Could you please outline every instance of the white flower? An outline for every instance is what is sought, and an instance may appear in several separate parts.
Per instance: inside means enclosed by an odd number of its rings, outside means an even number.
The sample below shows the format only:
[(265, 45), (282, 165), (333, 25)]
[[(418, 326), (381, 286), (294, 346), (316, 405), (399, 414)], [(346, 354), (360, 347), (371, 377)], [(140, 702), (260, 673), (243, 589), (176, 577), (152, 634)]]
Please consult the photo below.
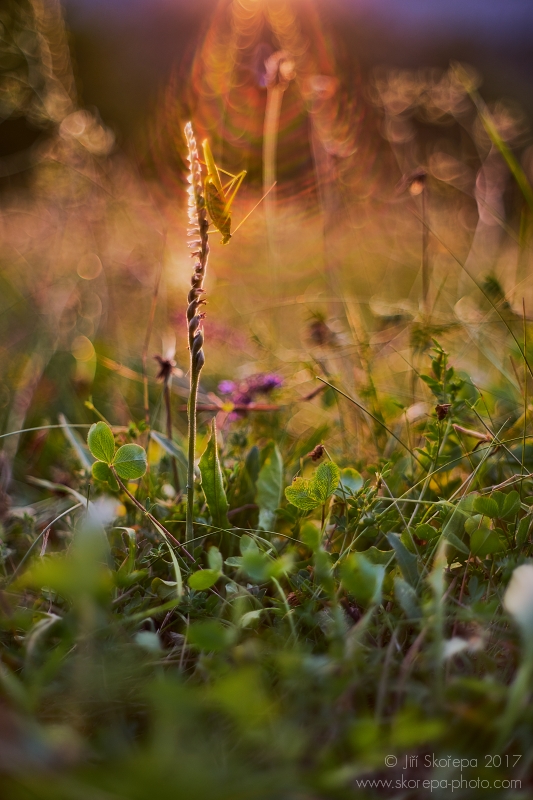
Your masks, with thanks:
[(111, 496), (99, 496), (96, 500), (92, 501), (89, 507), (89, 513), (91, 520), (103, 526), (107, 526), (119, 516), (120, 506), (120, 501)]
[(450, 639), (445, 641), (444, 646), (444, 651), (443, 655), (444, 659), (448, 659), (463, 651), (467, 651), (473, 653), (477, 652), (483, 648), (483, 638), (477, 634), (466, 639), (461, 637), (455, 636)]
[(517, 624), (525, 635), (531, 635), (533, 632), (533, 564), (525, 564), (516, 568), (513, 573), (505, 593), (503, 601), (504, 608), (514, 619)]

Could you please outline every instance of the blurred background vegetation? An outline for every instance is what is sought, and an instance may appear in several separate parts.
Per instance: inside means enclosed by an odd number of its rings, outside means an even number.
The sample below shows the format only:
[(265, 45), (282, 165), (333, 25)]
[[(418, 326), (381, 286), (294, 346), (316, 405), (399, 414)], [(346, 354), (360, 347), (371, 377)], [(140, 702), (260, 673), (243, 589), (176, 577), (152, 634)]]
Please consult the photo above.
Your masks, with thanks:
[[(182, 314), (189, 270), (185, 236), (183, 123), (192, 118), (199, 140), (208, 135), (219, 164), (232, 171), (249, 170), (233, 208), (235, 223), (244, 217), (274, 180), (278, 185), (225, 249), (215, 236), (208, 280), (209, 306), (206, 324), (208, 366), (204, 373), (204, 400), (222, 378), (242, 379), (258, 370), (282, 373), (290, 396), (306, 397), (314, 388), (313, 374), (338, 375), (346, 389), (362, 397), (383, 391), (381, 406), (394, 417), (428, 396), (410, 370), (436, 333), (457, 343), (456, 360), (498, 402), (494, 382), (504, 375), (518, 392), (517, 380), (502, 344), (508, 335), (461, 264), (488, 287), (513, 324), (520, 326), (523, 297), (528, 310), (531, 298), (528, 210), (497, 148), (486, 133), (452, 58), (467, 59), (468, 82), (481, 88), (499, 132), (529, 175), (533, 167), (529, 119), (532, 106), (527, 67), (531, 9), (521, 2), (475, 4), (451, 4), (428, 11), (423, 4), (366, 3), (269, 0), (110, 3), (45, 0), (6, 1), (2, 4), (0, 170), (3, 351), (0, 401), (3, 431), (55, 421), (59, 412), (78, 422), (93, 420), (84, 403), (89, 397), (119, 424), (143, 416), (142, 365), (147, 364), (152, 402), (160, 396), (154, 355), (171, 353), (183, 373), (188, 361)], [(37, 463), (48, 433), (41, 438), (9, 439), (4, 448), (17, 476), (17, 464)], [(296, 410), (286, 425), (297, 438), (325, 421), (321, 398)], [(183, 404), (185, 377), (174, 379), (175, 405)], [(359, 423), (355, 417), (350, 434), (357, 449)], [(177, 413), (178, 432), (184, 433), (184, 415)], [(154, 292), (158, 312), (150, 325)]]
[[(523, 362), (533, 357), (529, 324), (533, 314), (531, 262), (533, 68), (533, 6), (523, 0), (408, 1), (368, 0), (4, 0), (0, 7), (0, 429), (0, 520), (4, 526), (0, 552), (6, 583), (0, 683), (10, 703), (0, 704), (0, 767), (14, 799), (182, 797), (349, 798), (360, 770), (382, 768), (384, 755), (440, 741), (443, 748), (492, 746), (507, 707), (506, 736), (520, 713), (514, 670), (520, 663), (521, 643), (501, 611), (502, 586), (530, 552), (530, 506), (515, 492), (467, 511), (497, 548), (476, 562), (461, 539), (446, 568), (431, 542), (454, 517), (446, 503), (477, 477), (487, 485), (519, 480), (533, 464), (527, 439), (532, 389)], [(257, 520), (257, 477), (274, 452), (279, 455), (275, 500), (269, 511), (278, 531), (266, 544), (288, 596), (265, 573), (270, 555), (255, 550), (257, 580), (235, 579), (247, 549), (226, 537), (212, 569), (218, 581), (225, 556), (227, 596), (186, 588), (179, 610), (150, 611), (177, 591), (166, 547), (125, 496), (96, 485), (102, 524), (124, 524), (110, 530), (105, 552), (73, 533), (70, 497), (80, 509), (88, 490), (90, 457), (66, 422), (87, 426), (103, 414), (119, 437), (148, 442), (147, 429), (167, 431), (160, 367), (170, 366), (175, 447), (185, 442), (188, 362), (185, 308), (191, 268), (186, 238), (187, 166), (183, 127), (191, 119), (199, 142), (207, 136), (221, 168), (248, 174), (232, 208), (235, 226), (272, 189), (226, 247), (211, 234), (198, 454), (214, 414), (222, 436), (224, 477), (235, 525)], [(322, 441), (351, 478), (351, 509), (342, 523), (383, 561), (372, 565), (370, 582), (387, 567), (386, 608), (352, 602), (333, 574), (333, 557), (308, 519), (307, 542), (299, 540), (302, 515), (280, 503), (281, 490), (300, 469), (311, 475), (313, 449)], [(180, 536), (185, 506), (171, 485), (169, 452), (152, 442), (148, 453), (152, 471), (138, 490)], [(411, 515), (425, 535), (401, 548), (393, 537), (403, 517), (393, 493), (410, 492), (426, 463), (433, 463)], [(54, 557), (24, 561), (48, 535), (48, 524), (59, 521), (50, 538)], [(290, 538), (301, 569), (287, 579), (283, 552)], [(451, 422), (451, 407), (476, 442), (469, 452)], [(516, 735), (524, 752), (531, 752), (531, 712)], [(464, 638), (445, 665), (438, 648), (458, 633)], [(413, 581), (397, 603), (391, 571)], [(377, 551), (373, 541), (399, 548), (405, 573), (392, 565), (392, 550)], [(356, 402), (348, 405), (315, 377), (334, 382)], [(199, 490), (199, 525), (214, 527)], [(265, 408), (248, 413), (234, 407), (260, 398)], [(24, 562), (32, 568), (10, 589)], [(195, 557), (206, 557), (202, 534)], [(495, 432), (513, 444), (501, 448)], [(533, 670), (529, 656), (521, 680)]]

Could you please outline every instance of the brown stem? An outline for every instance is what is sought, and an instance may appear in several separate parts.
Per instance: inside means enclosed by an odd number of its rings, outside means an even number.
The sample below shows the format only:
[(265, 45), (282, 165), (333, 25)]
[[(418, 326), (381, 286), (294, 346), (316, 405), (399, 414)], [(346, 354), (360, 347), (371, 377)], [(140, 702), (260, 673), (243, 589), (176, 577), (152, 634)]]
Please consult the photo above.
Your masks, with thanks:
[[(231, 411), (248, 412), (254, 412), (277, 411), (281, 410), (282, 406), (271, 404), (236, 404), (231, 406)], [(199, 411), (212, 411), (217, 412), (224, 411), (223, 407), (214, 403), (210, 404), (197, 404), (196, 409)], [(178, 408), (179, 411), (188, 411), (188, 405), (180, 405)]]
[(256, 510), (260, 507), (254, 503), (249, 503), (239, 507), (231, 510), (227, 512), (228, 519), (245, 510)]

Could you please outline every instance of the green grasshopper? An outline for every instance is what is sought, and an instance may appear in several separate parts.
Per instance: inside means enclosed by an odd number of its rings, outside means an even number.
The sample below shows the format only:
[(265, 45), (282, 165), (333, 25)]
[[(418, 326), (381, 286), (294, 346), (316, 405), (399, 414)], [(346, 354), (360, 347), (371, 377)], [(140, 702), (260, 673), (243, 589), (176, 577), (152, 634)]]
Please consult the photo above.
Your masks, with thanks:
[[(218, 167), (214, 159), (208, 140), (202, 142), (207, 174), (204, 185), (206, 206), (213, 225), (222, 235), (222, 244), (227, 244), (231, 237), (231, 206), (246, 174), (245, 169), (236, 175), (234, 175)], [(221, 179), (221, 172), (231, 178), (224, 186)]]
[[(247, 220), (269, 193), (275, 188), (275, 181), (259, 201), (240, 222), (232, 234), (231, 229), (231, 206), (247, 172), (244, 170), (235, 175), (217, 166), (208, 141), (206, 138), (202, 143), (207, 173), (204, 184), (205, 201), (207, 210), (213, 225), (222, 235), (222, 244), (227, 244), (232, 236)], [(224, 185), (221, 179), (221, 173), (228, 176), (230, 180)]]

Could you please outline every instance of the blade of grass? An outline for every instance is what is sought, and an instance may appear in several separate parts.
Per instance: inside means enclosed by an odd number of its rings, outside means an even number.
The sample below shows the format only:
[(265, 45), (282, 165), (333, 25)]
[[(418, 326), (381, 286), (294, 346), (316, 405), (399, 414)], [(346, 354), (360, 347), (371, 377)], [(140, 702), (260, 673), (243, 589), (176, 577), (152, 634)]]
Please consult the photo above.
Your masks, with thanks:
[(316, 376), (318, 380), (328, 386), (354, 404), (381, 426), (425, 469), (425, 468), (422, 462), (414, 452), (380, 419), (369, 411), (361, 404), (349, 395), (344, 392), (333, 384), (318, 376)]

